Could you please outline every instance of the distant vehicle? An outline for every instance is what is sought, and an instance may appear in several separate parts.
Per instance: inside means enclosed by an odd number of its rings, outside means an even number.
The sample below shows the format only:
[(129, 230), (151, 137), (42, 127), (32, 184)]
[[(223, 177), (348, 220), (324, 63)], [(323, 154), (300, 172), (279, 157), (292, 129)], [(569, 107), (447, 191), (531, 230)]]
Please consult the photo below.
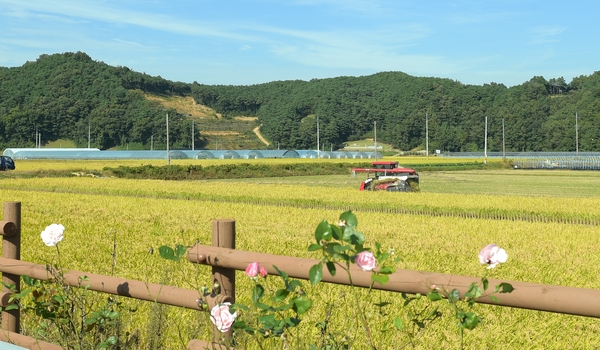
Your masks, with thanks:
[(399, 167), (398, 162), (388, 161), (378, 161), (376, 162), (372, 162), (373, 168), (352, 168), (353, 174), (360, 173), (367, 173), (367, 179), (361, 183), (360, 191), (369, 190), (380, 190), (394, 192), (408, 192), (419, 191), (419, 176), (415, 169)]
[(13, 160), (11, 157), (7, 156), (0, 156), (0, 171), (13, 170), (15, 169), (15, 165)]

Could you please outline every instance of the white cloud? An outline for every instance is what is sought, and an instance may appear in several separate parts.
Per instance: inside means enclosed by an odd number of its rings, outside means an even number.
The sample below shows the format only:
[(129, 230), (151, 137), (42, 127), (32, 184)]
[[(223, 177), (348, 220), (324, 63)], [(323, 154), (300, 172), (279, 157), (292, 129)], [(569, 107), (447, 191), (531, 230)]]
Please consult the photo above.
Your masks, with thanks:
[(553, 25), (549, 26), (541, 26), (534, 28), (530, 31), (531, 39), (534, 43), (538, 44), (556, 42), (560, 41), (558, 37), (568, 28), (564, 26)]

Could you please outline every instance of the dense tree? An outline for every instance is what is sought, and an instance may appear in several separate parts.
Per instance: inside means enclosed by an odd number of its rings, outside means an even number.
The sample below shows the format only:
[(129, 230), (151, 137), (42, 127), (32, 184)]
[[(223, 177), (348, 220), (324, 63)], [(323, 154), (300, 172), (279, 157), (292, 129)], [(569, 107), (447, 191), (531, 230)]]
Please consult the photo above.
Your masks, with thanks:
[(257, 116), (262, 132), (272, 143), (273, 147), (288, 148), (316, 148), (317, 117), (319, 121), (320, 143), (325, 149), (341, 147), (347, 141), (372, 136), (376, 121), (378, 139), (406, 151), (425, 147), (425, 118), (428, 117), (430, 150), (461, 151), (483, 150), (486, 116), (488, 120), (488, 151), (499, 151), (502, 147), (502, 121), (504, 121), (506, 151), (575, 151), (575, 112), (578, 116), (579, 150), (584, 151), (598, 150), (600, 146), (600, 72), (574, 78), (569, 84), (563, 77), (548, 79), (538, 76), (523, 84), (509, 88), (501, 84), (467, 85), (450, 79), (413, 77), (402, 72), (385, 72), (363, 77), (343, 77), (305, 81), (279, 81), (249, 86), (235, 86), (191, 84), (170, 81), (136, 72), (126, 67), (113, 67), (94, 61), (84, 52), (43, 55), (36, 60), (15, 68), (0, 68), (0, 147), (34, 146), (36, 129), (42, 133), (44, 141), (62, 138), (74, 139), (78, 146), (87, 146), (89, 127), (92, 147), (108, 148), (132, 144), (147, 148), (152, 137), (156, 148), (166, 144), (165, 114), (170, 112), (170, 137), (175, 147), (189, 148), (190, 120), (144, 98), (144, 93), (170, 95), (193, 96), (197, 103), (209, 106), (227, 118), (239, 115)]
[[(86, 147), (88, 142), (88, 127), (91, 134), (91, 146), (105, 149), (132, 143), (146, 144), (150, 142), (150, 136), (155, 135), (157, 143), (165, 144), (165, 114), (168, 112), (175, 116), (177, 111), (166, 111), (159, 105), (146, 99), (141, 91), (164, 94), (185, 94), (191, 91), (190, 84), (170, 82), (159, 77), (152, 77), (132, 71), (125, 67), (112, 67), (100, 62), (95, 62), (83, 52), (49, 55), (42, 55), (34, 62), (27, 62), (22, 67), (0, 69), (0, 148), (13, 147), (34, 147), (36, 130), (42, 135), (43, 142), (64, 138), (74, 140), (79, 147)], [(175, 127), (170, 136), (175, 144), (185, 136)]]

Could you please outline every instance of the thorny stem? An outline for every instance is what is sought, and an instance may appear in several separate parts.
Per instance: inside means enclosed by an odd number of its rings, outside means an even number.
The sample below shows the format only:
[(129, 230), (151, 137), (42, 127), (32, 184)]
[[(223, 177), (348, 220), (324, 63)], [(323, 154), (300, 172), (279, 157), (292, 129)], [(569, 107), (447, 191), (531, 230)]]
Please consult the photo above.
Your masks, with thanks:
[(347, 265), (346, 271), (348, 275), (351, 288), (356, 304), (356, 305), (360, 307), (356, 307), (356, 311), (359, 315), (368, 338), (372, 349), (377, 349), (374, 343), (370, 329), (367, 322), (366, 317), (363, 310), (360, 306), (360, 301), (353, 283), (352, 278), (349, 267), (349, 265)]

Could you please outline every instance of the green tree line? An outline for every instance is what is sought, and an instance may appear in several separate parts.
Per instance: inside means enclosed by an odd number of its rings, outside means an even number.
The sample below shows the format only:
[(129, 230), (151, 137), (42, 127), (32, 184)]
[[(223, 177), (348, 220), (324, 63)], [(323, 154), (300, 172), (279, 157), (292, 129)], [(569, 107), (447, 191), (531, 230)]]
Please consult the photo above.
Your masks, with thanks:
[(261, 130), (270, 140), (287, 148), (316, 148), (317, 116), (319, 121), (320, 140), (325, 149), (341, 147), (345, 142), (373, 136), (375, 123), (377, 127), (377, 139), (403, 150), (425, 149), (427, 128), (429, 133), (429, 148), (447, 151), (483, 151), (485, 141), (485, 118), (488, 117), (488, 151), (501, 151), (504, 134), (506, 151), (575, 151), (576, 143), (575, 116), (577, 112), (579, 149), (583, 151), (596, 151), (600, 149), (600, 72), (575, 78), (568, 85), (563, 78), (546, 80), (542, 77), (535, 77), (520, 85), (509, 88), (502, 84), (467, 85), (448, 79), (413, 77), (401, 72), (385, 72), (363, 77), (344, 77), (306, 81), (280, 81), (250, 86), (214, 86), (193, 84), (192, 93), (197, 102), (207, 105), (225, 114), (256, 114), (263, 126)]
[(126, 67), (115, 67), (93, 60), (84, 52), (41, 55), (36, 61), (12, 68), (0, 67), (0, 147), (34, 147), (36, 129), (44, 140), (71, 139), (80, 147), (87, 147), (89, 127), (92, 147), (104, 149), (118, 147), (149, 149), (151, 140), (155, 149), (166, 148), (165, 115), (169, 113), (170, 139), (174, 148), (190, 148), (191, 122), (187, 117), (146, 99), (144, 93), (167, 95), (192, 96), (196, 102), (210, 107), (227, 117), (242, 115), (257, 116), (262, 132), (273, 144), (282, 148), (301, 149), (316, 149), (317, 119), (321, 146), (337, 149), (347, 142), (373, 136), (376, 121), (378, 139), (402, 150), (424, 149), (427, 119), (430, 150), (457, 151), (481, 151), (484, 147), (485, 116), (488, 120), (488, 151), (501, 151), (503, 134), (507, 151), (574, 151), (576, 146), (575, 113), (578, 117), (578, 142), (580, 151), (598, 151), (600, 147), (600, 72), (574, 78), (569, 84), (561, 77), (547, 80), (543, 77), (534, 77), (525, 83), (509, 88), (502, 84), (466, 85), (450, 79), (414, 77), (401, 72), (384, 72), (368, 76), (273, 82), (248, 86), (205, 85), (197, 83), (174, 82), (134, 71)]
[(128, 147), (132, 149), (149, 149), (152, 145), (156, 149), (166, 149), (166, 115), (169, 114), (169, 134), (172, 147), (191, 148), (191, 122), (174, 110), (164, 109), (160, 104), (145, 99), (144, 93), (185, 95), (191, 92), (189, 84), (171, 82), (161, 78), (135, 72), (125, 67), (112, 67), (101, 62), (94, 61), (84, 52), (40, 56), (35, 62), (28, 62), (20, 67), (10, 68), (0, 67), (0, 148), (15, 147), (35, 147), (37, 134), (41, 135), (42, 144), (59, 139), (69, 139), (74, 141), (78, 147), (87, 147), (89, 134), (90, 146), (105, 149), (116, 147)]

